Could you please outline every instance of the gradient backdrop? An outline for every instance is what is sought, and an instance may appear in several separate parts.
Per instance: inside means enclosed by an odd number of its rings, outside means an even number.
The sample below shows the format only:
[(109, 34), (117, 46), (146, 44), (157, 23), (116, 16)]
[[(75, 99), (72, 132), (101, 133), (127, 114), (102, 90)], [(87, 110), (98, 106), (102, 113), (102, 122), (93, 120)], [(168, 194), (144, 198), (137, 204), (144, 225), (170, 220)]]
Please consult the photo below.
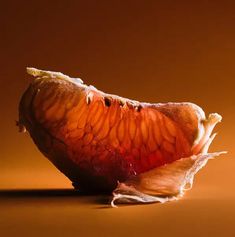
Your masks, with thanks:
[[(235, 218), (235, 148), (234, 144), (235, 120), (234, 102), (235, 96), (235, 1), (166, 1), (9, 1), (0, 4), (0, 58), (1, 62), (0, 79), (0, 124), (1, 128), (0, 133), (0, 236), (55, 236), (130, 236), (188, 236), (235, 236), (234, 222)], [(162, 205), (132, 206), (115, 209), (107, 208), (102, 197), (88, 197), (74, 196), (69, 190), (43, 191), (45, 189), (59, 189), (72, 188), (69, 180), (56, 170), (39, 152), (28, 135), (18, 133), (15, 122), (18, 118), (17, 108), (20, 97), (30, 82), (30, 78), (25, 71), (26, 65), (43, 69), (59, 71), (72, 76), (82, 78), (86, 84), (92, 84), (103, 91), (146, 102), (190, 101), (199, 105), (207, 112), (219, 112), (223, 117), (223, 122), (215, 128), (219, 133), (210, 150), (215, 151), (228, 150), (228, 154), (209, 162), (208, 166), (197, 175), (194, 187), (181, 201)], [(26, 191), (34, 188), (41, 191)]]

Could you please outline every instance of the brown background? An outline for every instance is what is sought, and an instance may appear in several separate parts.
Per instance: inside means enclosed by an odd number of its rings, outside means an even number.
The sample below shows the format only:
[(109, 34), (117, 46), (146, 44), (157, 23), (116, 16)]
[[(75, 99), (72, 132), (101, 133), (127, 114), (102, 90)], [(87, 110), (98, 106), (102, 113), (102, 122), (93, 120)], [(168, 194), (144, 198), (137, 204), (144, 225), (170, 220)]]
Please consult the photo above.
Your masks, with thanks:
[[(235, 216), (235, 173), (234, 148), (235, 114), (234, 110), (235, 88), (235, 4), (231, 1), (166, 1), (8, 1), (0, 4), (0, 58), (1, 62), (0, 79), (0, 123), (1, 129), (0, 136), (0, 236), (70, 236), (189, 236), (235, 236), (234, 220)], [(107, 208), (105, 197), (91, 197), (77, 196), (72, 193), (70, 182), (51, 165), (39, 152), (27, 134), (19, 134), (15, 125), (17, 118), (17, 108), (20, 97), (31, 80), (25, 73), (25, 66), (32, 66), (42, 69), (60, 71), (76, 77), (81, 77), (87, 84), (91, 84), (104, 91), (139, 100), (151, 102), (188, 101), (196, 103), (205, 109), (205, 113), (218, 112), (224, 117), (223, 122), (217, 128), (218, 136), (211, 147), (211, 151), (229, 150), (229, 154), (212, 161), (196, 178), (194, 188), (180, 201), (162, 205), (132, 206), (115, 209)]]

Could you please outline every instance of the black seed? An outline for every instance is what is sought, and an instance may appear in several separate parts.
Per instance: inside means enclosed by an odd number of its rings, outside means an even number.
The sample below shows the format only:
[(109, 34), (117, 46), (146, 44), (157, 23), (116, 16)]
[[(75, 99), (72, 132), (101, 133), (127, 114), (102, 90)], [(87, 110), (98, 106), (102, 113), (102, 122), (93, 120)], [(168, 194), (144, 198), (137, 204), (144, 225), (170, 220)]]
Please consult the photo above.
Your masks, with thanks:
[(110, 107), (111, 105), (111, 101), (108, 97), (104, 97), (105, 106)]
[(139, 104), (136, 108), (137, 112), (140, 112), (142, 108), (141, 104), (140, 106)]

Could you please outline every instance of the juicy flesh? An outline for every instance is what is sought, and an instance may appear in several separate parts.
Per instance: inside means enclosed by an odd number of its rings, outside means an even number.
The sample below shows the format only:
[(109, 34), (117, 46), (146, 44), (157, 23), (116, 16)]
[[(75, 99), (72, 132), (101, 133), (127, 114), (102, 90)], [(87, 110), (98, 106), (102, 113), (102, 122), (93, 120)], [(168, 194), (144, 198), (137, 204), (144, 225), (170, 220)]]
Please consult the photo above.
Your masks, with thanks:
[[(192, 149), (196, 134), (187, 133), (186, 128), (191, 125), (186, 120), (184, 124), (177, 123), (177, 113), (174, 120), (174, 117), (168, 115), (161, 107), (121, 98), (116, 96), (109, 95), (99, 91), (92, 87), (85, 86), (59, 79), (58, 78), (37, 78), (32, 84), (21, 100), (20, 113), (20, 119), (30, 133), (35, 142), (43, 153), (63, 172), (75, 183), (86, 183), (85, 177), (91, 178), (90, 184), (101, 178), (101, 182), (97, 186), (104, 187), (111, 190), (115, 187), (118, 181), (123, 181), (132, 176), (134, 176), (152, 169), (199, 152), (199, 150)], [(78, 167), (79, 172), (75, 175), (69, 171), (66, 165), (60, 164), (57, 157), (61, 155), (58, 153), (63, 153), (63, 160), (71, 161), (73, 165)], [(43, 131), (43, 137), (39, 135)]]

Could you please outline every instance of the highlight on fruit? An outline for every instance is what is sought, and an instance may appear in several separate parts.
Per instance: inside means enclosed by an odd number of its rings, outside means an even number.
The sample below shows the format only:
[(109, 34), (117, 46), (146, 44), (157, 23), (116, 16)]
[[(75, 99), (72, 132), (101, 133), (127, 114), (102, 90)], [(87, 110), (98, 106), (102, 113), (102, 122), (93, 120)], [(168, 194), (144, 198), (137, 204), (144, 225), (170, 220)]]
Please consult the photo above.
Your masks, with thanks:
[(122, 203), (137, 203), (164, 202), (178, 199), (183, 196), (184, 192), (192, 187), (194, 175), (206, 164), (209, 159), (219, 156), (222, 152), (208, 153), (208, 149), (216, 134), (211, 134), (215, 126), (222, 118), (219, 114), (213, 113), (206, 117), (202, 109), (195, 104), (186, 102), (178, 103), (145, 103), (102, 92), (93, 86), (85, 85), (80, 78), (72, 78), (61, 73), (41, 70), (33, 68), (27, 68), (27, 72), (34, 78), (20, 100), (19, 109), (19, 119), (18, 124), (20, 131), (27, 131), (40, 151), (63, 173), (71, 180), (74, 187), (82, 192), (112, 193), (113, 197), (111, 202), (112, 206)]

